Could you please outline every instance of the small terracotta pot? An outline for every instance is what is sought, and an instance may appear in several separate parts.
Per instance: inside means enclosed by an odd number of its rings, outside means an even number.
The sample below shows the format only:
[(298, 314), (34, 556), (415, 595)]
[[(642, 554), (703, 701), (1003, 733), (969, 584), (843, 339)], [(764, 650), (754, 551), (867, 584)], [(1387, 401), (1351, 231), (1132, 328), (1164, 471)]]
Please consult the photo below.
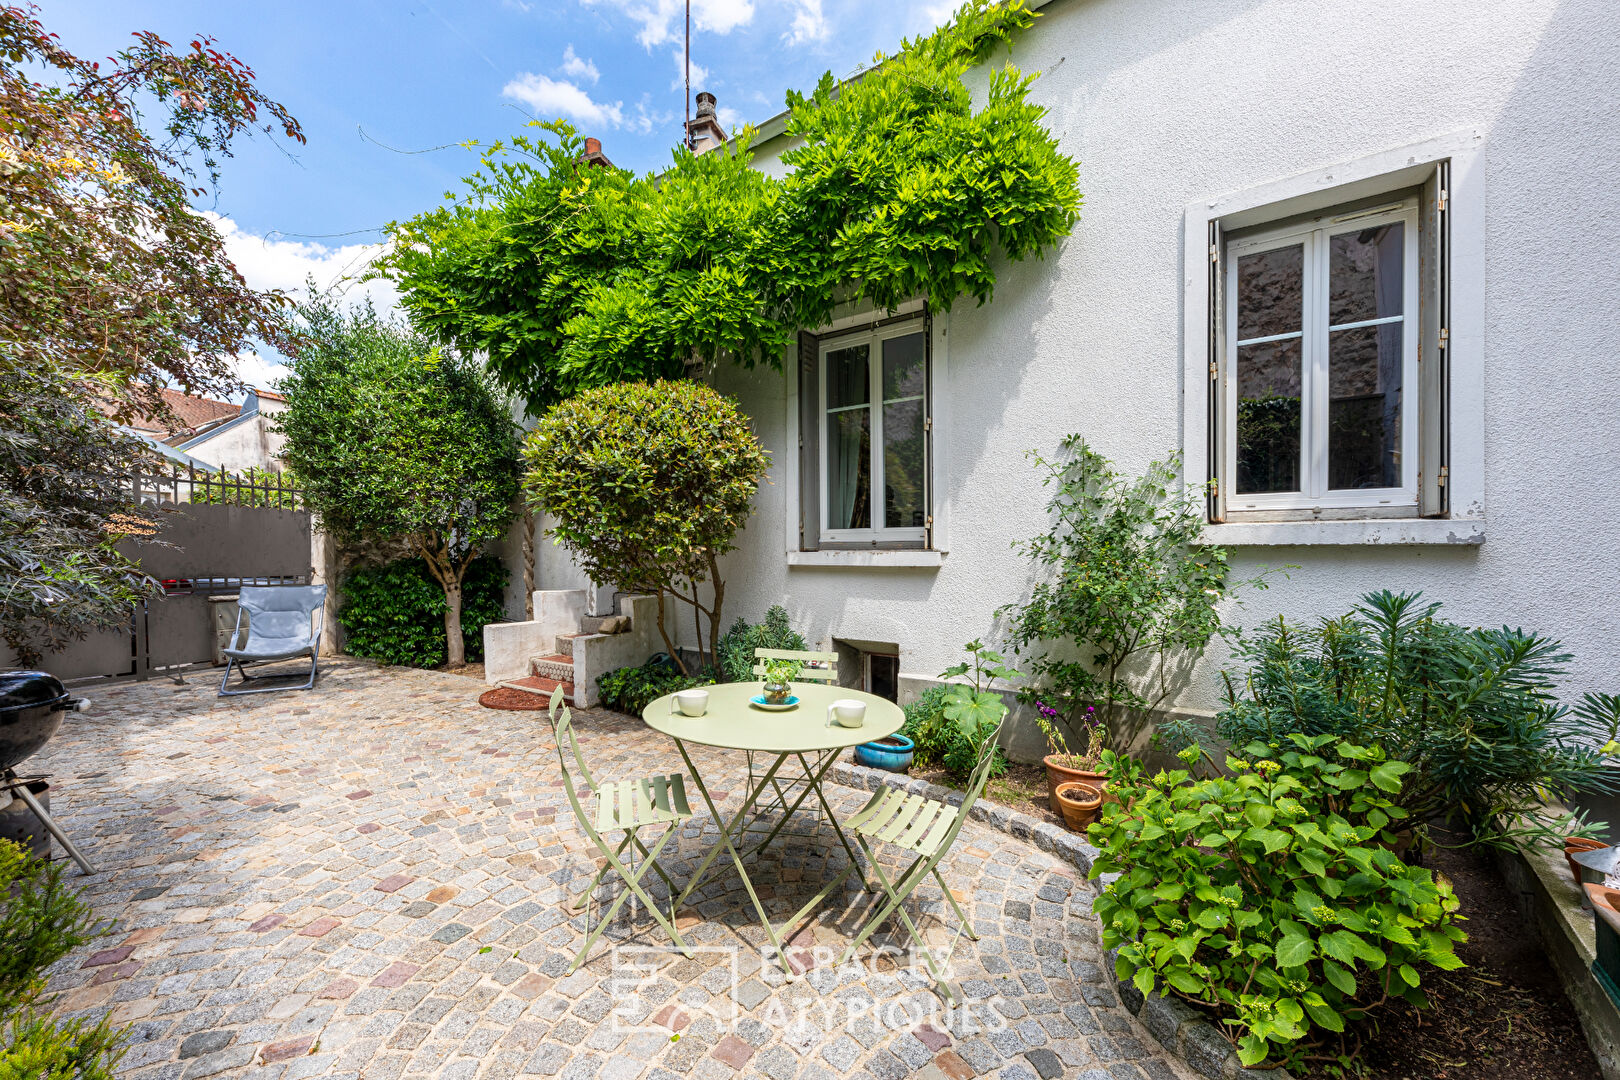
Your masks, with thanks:
[(1081, 832), (1098, 817), (1103, 801), (1103, 792), (1090, 782), (1067, 781), (1057, 785), (1056, 794), (1062, 815), (1070, 831)]
[(1087, 783), (1102, 792), (1106, 792), (1106, 774), (1076, 769), (1063, 764), (1059, 755), (1048, 755), (1043, 760), (1046, 770), (1050, 809), (1057, 813), (1062, 811), (1056, 790), (1060, 784), (1071, 782)]
[(1566, 838), (1564, 848), (1565, 857), (1575, 885), (1578, 891), (1584, 891), (1584, 882), (1582, 876), (1582, 868), (1571, 858), (1575, 854), (1597, 850), (1609, 846), (1601, 841), (1580, 837), (1572, 836)]

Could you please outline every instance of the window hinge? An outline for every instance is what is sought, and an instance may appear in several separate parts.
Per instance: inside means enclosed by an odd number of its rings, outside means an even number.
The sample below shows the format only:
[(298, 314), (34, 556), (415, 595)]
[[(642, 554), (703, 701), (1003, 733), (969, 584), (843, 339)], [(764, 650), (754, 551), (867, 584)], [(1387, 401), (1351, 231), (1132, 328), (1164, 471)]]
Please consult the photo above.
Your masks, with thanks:
[(924, 426), (925, 431), (932, 431), (932, 416), (929, 417), (925, 417)]
[(1209, 364), (1209, 376), (1212, 381), (1218, 378), (1218, 363), (1212, 360)]
[(1436, 208), (1438, 212), (1446, 211), (1448, 203), (1448, 194), (1445, 188), (1439, 188), (1437, 197)]
[(1220, 256), (1219, 244), (1211, 244), (1209, 249), (1210, 253), (1210, 260), (1212, 264), (1218, 264)]
[(1217, 477), (1211, 479), (1210, 484), (1210, 493), (1212, 497), (1219, 498), (1219, 481)]
[(1439, 349), (1443, 350), (1447, 348), (1449, 343), (1449, 328), (1441, 328), (1438, 333), (1438, 345)]
[(1438, 471), (1437, 478), (1437, 486), (1445, 487), (1449, 473), (1449, 466), (1441, 466)]
[(928, 515), (925, 520), (925, 527), (931, 530), (934, 526), (934, 518), (932, 515)]

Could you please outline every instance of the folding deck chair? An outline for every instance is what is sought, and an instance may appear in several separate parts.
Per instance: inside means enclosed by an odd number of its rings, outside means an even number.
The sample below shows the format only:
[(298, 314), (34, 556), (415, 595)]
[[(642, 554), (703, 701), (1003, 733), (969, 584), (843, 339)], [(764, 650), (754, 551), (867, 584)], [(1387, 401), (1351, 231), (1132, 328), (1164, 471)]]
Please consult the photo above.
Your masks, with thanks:
[[(243, 586), (239, 591), (237, 621), (230, 638), (230, 646), (222, 650), (228, 661), (218, 696), (230, 696), (313, 688), (318, 674), (318, 655), (324, 615), (327, 585), (305, 586)], [(306, 655), (311, 659), (308, 680), (301, 685), (235, 689), (227, 689), (233, 666), (240, 673), (243, 683), (279, 677), (270, 675), (249, 676), (245, 666), (295, 659)], [(243, 614), (248, 615), (247, 640), (239, 645)]]
[[(640, 883), (650, 866), (669, 886), (672, 899), (677, 893), (676, 885), (655, 859), (685, 821), (694, 816), (687, 803), (684, 774), (659, 775), (647, 779), (600, 783), (593, 779), (583, 759), (572, 724), (571, 710), (564, 705), (560, 686), (552, 694), (548, 713), (558, 750), (564, 791), (580, 828), (596, 846), (605, 860), (583, 892), (569, 904), (573, 911), (585, 908), (593, 891), (611, 868), (627, 885), (609, 907), (566, 972), (573, 974), (629, 896), (636, 895), (686, 956), (693, 954), (673, 923), (673, 909), (667, 919)], [(568, 767), (571, 755), (583, 782), (593, 790), (594, 807), (587, 813)], [(637, 830), (648, 826), (665, 826), (650, 851), (640, 838)], [(632, 870), (621, 860), (627, 847), (633, 843), (643, 858)], [(611, 848), (602, 834), (622, 829), (624, 835), (616, 848)]]

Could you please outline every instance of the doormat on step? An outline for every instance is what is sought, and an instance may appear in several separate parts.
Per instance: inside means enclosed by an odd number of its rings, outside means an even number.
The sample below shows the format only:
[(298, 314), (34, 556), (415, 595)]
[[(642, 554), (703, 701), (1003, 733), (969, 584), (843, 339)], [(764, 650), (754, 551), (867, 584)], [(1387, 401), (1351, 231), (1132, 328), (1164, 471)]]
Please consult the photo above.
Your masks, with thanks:
[(479, 698), (479, 704), (487, 708), (516, 711), (543, 710), (549, 707), (549, 696), (506, 687), (498, 687), (482, 693)]

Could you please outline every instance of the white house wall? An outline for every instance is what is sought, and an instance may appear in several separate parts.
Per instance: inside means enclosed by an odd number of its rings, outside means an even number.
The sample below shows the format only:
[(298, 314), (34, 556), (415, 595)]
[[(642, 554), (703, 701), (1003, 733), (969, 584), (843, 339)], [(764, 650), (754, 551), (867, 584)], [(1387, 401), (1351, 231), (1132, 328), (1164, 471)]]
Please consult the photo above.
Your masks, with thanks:
[[(1485, 541), (1481, 546), (1248, 547), (1235, 553), (1236, 577), (1291, 564), (1288, 577), (1226, 612), (1238, 624), (1339, 613), (1367, 589), (1421, 590), (1467, 623), (1525, 625), (1561, 637), (1576, 655), (1569, 691), (1619, 687), (1615, 575), (1620, 566), (1620, 455), (1614, 450), (1620, 379), (1613, 321), (1620, 288), (1620, 100), (1620, 18), (1601, 0), (1473, 2), (1055, 0), (1015, 47), (1015, 62), (1042, 75), (1033, 89), (1065, 151), (1080, 162), (1084, 212), (1071, 237), (1045, 259), (1001, 267), (994, 303), (978, 309), (969, 300), (936, 321), (935, 438), (945, 471), (935, 477), (943, 565), (926, 570), (789, 567), (789, 521), (796, 521), (796, 424), (789, 380), (772, 372), (719, 371), (715, 383), (742, 400), (775, 462), (739, 549), (726, 560), (728, 619), (782, 603), (809, 638), (898, 643), (903, 674), (930, 678), (958, 659), (963, 641), (997, 637), (994, 610), (1027, 594), (1029, 573), (1010, 545), (1042, 529), (1045, 493), (1024, 451), (1050, 451), (1073, 430), (1131, 472), (1181, 447), (1183, 214), (1188, 204), (1467, 128), (1484, 133)], [(1212, 649), (1179, 699), (1188, 707), (1216, 706), (1222, 654)], [(546, 550), (541, 588), (565, 576)], [(768, 171), (780, 141), (760, 147)]]

